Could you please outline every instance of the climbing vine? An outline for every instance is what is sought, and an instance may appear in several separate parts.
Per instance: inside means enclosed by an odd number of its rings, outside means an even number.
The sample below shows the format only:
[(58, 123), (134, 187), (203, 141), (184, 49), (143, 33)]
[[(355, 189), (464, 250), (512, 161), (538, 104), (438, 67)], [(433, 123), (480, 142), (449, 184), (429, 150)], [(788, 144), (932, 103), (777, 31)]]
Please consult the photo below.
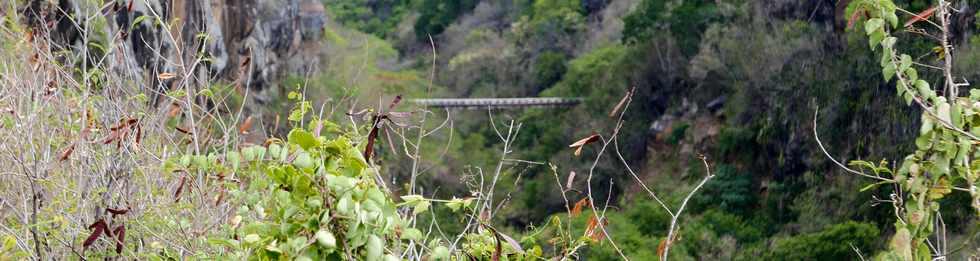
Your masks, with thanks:
[[(952, 46), (949, 41), (949, 21), (951, 8), (949, 1), (939, 0), (934, 7), (918, 13), (909, 12), (896, 6), (892, 0), (863, 0), (852, 2), (848, 8), (849, 27), (863, 17), (864, 32), (868, 37), (869, 48), (881, 54), (880, 64), (885, 81), (895, 80), (896, 92), (908, 106), (916, 105), (922, 109), (920, 132), (915, 141), (916, 151), (906, 156), (897, 169), (892, 168), (885, 160), (877, 164), (865, 161), (852, 161), (851, 165), (870, 171), (871, 174), (848, 169), (854, 173), (874, 179), (878, 182), (866, 188), (892, 183), (897, 189), (889, 201), (895, 206), (897, 219), (895, 223), (896, 231), (889, 244), (889, 249), (877, 257), (883, 260), (927, 260), (945, 256), (945, 238), (938, 231), (945, 230), (939, 211), (942, 206), (939, 200), (955, 190), (971, 194), (973, 208), (980, 213), (980, 196), (977, 192), (977, 174), (980, 169), (980, 162), (974, 161), (980, 154), (976, 147), (980, 134), (980, 90), (970, 89), (968, 96), (960, 96), (957, 91), (969, 84), (956, 82), (952, 72)], [(939, 65), (930, 65), (900, 51), (896, 45), (899, 41), (896, 33), (903, 30), (911, 35), (920, 35), (935, 40), (939, 43), (934, 49), (938, 57), (935, 61)], [(918, 68), (942, 71), (942, 84), (935, 87), (920, 75)], [(911, 16), (904, 24), (900, 26), (897, 12)], [(919, 28), (920, 24), (928, 29)]]

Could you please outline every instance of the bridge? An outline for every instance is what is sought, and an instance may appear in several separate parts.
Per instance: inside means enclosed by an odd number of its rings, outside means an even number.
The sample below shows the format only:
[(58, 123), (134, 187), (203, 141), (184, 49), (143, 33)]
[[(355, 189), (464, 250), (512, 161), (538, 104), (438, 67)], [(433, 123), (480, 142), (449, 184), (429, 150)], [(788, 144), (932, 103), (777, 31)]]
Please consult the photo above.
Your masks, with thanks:
[(414, 99), (409, 101), (419, 106), (443, 108), (465, 108), (470, 109), (493, 108), (516, 108), (537, 107), (541, 108), (554, 107), (569, 107), (574, 106), (582, 102), (583, 98), (549, 97), (536, 97), (532, 98), (455, 98), (433, 99)]

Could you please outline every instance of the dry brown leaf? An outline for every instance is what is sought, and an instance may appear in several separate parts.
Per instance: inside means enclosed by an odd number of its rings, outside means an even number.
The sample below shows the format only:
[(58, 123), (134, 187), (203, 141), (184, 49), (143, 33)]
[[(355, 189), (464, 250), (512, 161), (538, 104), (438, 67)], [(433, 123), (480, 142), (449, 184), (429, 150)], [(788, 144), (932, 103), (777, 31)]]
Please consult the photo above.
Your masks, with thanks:
[(176, 77), (176, 74), (169, 72), (159, 73), (158, 78), (160, 80), (166, 80), (171, 79)]
[(913, 25), (913, 24), (917, 22), (926, 20), (930, 18), (935, 12), (937, 8), (938, 7), (934, 6), (932, 7), (927, 9), (919, 13), (914, 16), (904, 24), (905, 27), (909, 27)]
[(605, 226), (608, 222), (604, 219), (601, 223), (596, 219), (594, 215), (589, 217), (586, 228), (585, 235), (591, 239), (595, 241), (600, 241), (604, 239), (605, 235), (600, 226)]
[(848, 22), (846, 28), (848, 30), (850, 30), (856, 22), (860, 14), (864, 13), (864, 10), (860, 9), (855, 9), (852, 13), (852, 14), (848, 20)]
[(253, 122), (253, 118), (252, 116), (248, 116), (241, 126), (239, 130), (240, 134), (248, 134), (250, 129)]
[(599, 135), (594, 133), (593, 134), (585, 138), (581, 139), (570, 145), (569, 144), (569, 148), (577, 148), (574, 153), (575, 156), (579, 156), (581, 154), (582, 148), (586, 145), (594, 142), (598, 140), (599, 139)]
[(180, 113), (181, 109), (181, 106), (176, 102), (175, 102), (171, 104), (170, 109), (167, 114), (168, 119), (169, 118), (172, 118), (176, 116)]
[(86, 238), (86, 239), (83, 243), (83, 252), (95, 242), (107, 229), (107, 225), (103, 219), (99, 219), (99, 220), (89, 226), (88, 225), (88, 229), (94, 229), (92, 234)]
[(614, 107), (610, 112), (608, 116), (611, 117), (615, 117), (618, 112), (631, 98), (634, 92), (635, 88), (636, 87), (632, 87), (622, 98)]
[(666, 248), (667, 240), (666, 238), (665, 238), (660, 241), (660, 242), (657, 249), (657, 255), (659, 260), (663, 261), (663, 255)]
[(75, 149), (76, 145), (77, 144), (73, 143), (68, 147), (61, 153), (59, 157), (59, 161), (63, 161), (68, 159)]
[(583, 209), (586, 205), (589, 205), (589, 201), (588, 198), (583, 198), (575, 204), (571, 211), (570, 210), (570, 215), (573, 217), (580, 215)]

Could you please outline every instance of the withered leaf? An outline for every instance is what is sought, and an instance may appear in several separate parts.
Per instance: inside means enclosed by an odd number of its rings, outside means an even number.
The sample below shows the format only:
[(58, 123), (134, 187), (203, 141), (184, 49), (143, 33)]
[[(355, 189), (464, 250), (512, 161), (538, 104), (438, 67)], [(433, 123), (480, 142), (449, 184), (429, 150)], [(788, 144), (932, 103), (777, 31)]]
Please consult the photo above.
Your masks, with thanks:
[(570, 215), (573, 217), (580, 215), (584, 208), (588, 205), (590, 205), (589, 202), (588, 198), (583, 198), (575, 204), (571, 211), (570, 210)]
[(615, 117), (619, 111), (631, 98), (634, 92), (635, 88), (636, 87), (632, 87), (621, 99), (613, 108), (610, 112), (608, 116), (611, 117)]
[(76, 143), (73, 143), (68, 147), (61, 153), (59, 157), (59, 161), (63, 161), (68, 159), (75, 149), (76, 145)]
[(178, 115), (181, 110), (181, 106), (176, 102), (175, 102), (171, 104), (170, 109), (167, 114), (168, 119), (169, 118), (172, 118)]
[(175, 201), (175, 202), (179, 202), (181, 198), (180, 197), (182, 193), (184, 186), (186, 182), (186, 176), (181, 176), (179, 183), (174, 195)]
[(112, 231), (115, 238), (116, 244), (116, 253), (119, 254), (122, 252), (125, 238), (125, 230), (126, 230), (124, 225), (120, 225), (117, 227)]
[(388, 111), (390, 111), (401, 101), (402, 97), (401, 95), (397, 95), (391, 102), (388, 107)]
[(382, 118), (378, 116), (374, 116), (372, 121), (373, 125), (371, 130), (367, 138), (367, 142), (363, 156), (366, 162), (370, 163), (371, 156), (373, 155), (373, 149), (375, 141), (376, 140), (381, 123)]
[(171, 79), (176, 77), (176, 74), (169, 72), (159, 73), (158, 78), (160, 80), (166, 80)]
[(253, 118), (252, 116), (248, 116), (244, 122), (242, 124), (239, 129), (240, 134), (248, 134), (250, 129), (253, 122)]
[(937, 8), (937, 6), (933, 6), (919, 13), (914, 16), (904, 24), (905, 27), (909, 27), (913, 25), (915, 23), (920, 21), (924, 21), (930, 18), (935, 12)]
[(581, 139), (570, 145), (569, 144), (569, 148), (577, 148), (574, 153), (575, 156), (579, 156), (581, 154), (582, 148), (586, 145), (594, 142), (598, 140), (600, 136), (599, 135), (595, 133), (585, 138)]
[(110, 208), (106, 208), (106, 211), (111, 214), (112, 214), (114, 218), (117, 215), (122, 215), (127, 213), (130, 209), (128, 207), (124, 209), (120, 208), (118, 209)]
[(99, 219), (99, 220), (89, 226), (88, 225), (88, 229), (92, 229), (94, 231), (86, 239), (83, 243), (83, 251), (89, 247), (104, 233), (107, 228), (107, 225), (103, 219)]

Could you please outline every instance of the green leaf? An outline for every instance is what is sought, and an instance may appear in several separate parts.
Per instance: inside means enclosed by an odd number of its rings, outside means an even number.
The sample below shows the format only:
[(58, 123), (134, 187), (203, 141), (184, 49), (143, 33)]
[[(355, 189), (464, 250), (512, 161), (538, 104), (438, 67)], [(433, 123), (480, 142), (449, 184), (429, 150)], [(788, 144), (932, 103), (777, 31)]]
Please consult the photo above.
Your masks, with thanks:
[(310, 153), (303, 152), (299, 152), (296, 157), (296, 158), (292, 163), (297, 167), (303, 169), (308, 169), (314, 167), (314, 164), (312, 159), (309, 154)]
[(886, 50), (883, 50), (882, 56), (880, 60), (880, 66), (883, 67), (887, 66), (888, 64), (892, 64), (892, 59), (894, 55), (892, 51), (887, 48), (886, 49)]
[(411, 240), (420, 241), (423, 239), (423, 235), (421, 231), (417, 229), (413, 228), (406, 228), (402, 233), (402, 238), (405, 239)]
[(924, 80), (919, 80), (915, 81), (915, 86), (917, 90), (919, 95), (924, 97), (925, 98), (930, 98), (926, 95), (929, 93), (930, 87), (929, 83)]
[(936, 112), (940, 120), (944, 122), (948, 123), (952, 122), (951, 117), (950, 104), (948, 103), (943, 102), (938, 104), (938, 107)]
[(890, 80), (894, 75), (896, 71), (895, 65), (893, 64), (887, 64), (883, 69), (883, 76), (885, 80), (886, 81), (890, 81)]
[(446, 206), (450, 208), (453, 212), (457, 212), (459, 209), (467, 207), (472, 203), (472, 199), (462, 199), (456, 198), (454, 197), (451, 201), (446, 203)]
[(899, 67), (900, 71), (905, 71), (912, 66), (912, 57), (907, 54), (902, 54), (900, 57), (900, 65)]
[(228, 163), (230, 163), (232, 168), (234, 169), (238, 169), (240, 165), (241, 159), (241, 154), (236, 151), (231, 151), (226, 154), (225, 157)]
[(885, 36), (884, 32), (880, 30), (876, 31), (875, 31), (869, 35), (869, 46), (872, 50), (873, 51), (877, 49), (876, 47), (877, 47), (884, 38)]
[(365, 247), (366, 249), (366, 259), (369, 261), (380, 261), (382, 257), (384, 245), (383, 242), (377, 235), (372, 234), (368, 236), (367, 243)]
[(298, 145), (305, 150), (309, 150), (311, 148), (320, 146), (320, 142), (313, 134), (301, 129), (292, 129), (288, 135), (289, 142)]
[[(920, 135), (924, 135), (928, 133), (933, 130), (934, 126), (934, 123), (932, 119), (928, 117), (922, 117), (921, 121), (920, 130)], [(925, 114), (922, 115), (925, 116)]]
[(425, 200), (425, 198), (423, 196), (419, 195), (404, 195), (406, 196), (401, 196), (401, 198), (406, 204), (410, 204), (421, 201)]
[(322, 247), (328, 249), (335, 249), (337, 245), (335, 236), (329, 231), (321, 230), (315, 233), (316, 242)]
[[(893, 48), (895, 43), (896, 43), (897, 39), (896, 37), (887, 37), (883, 40), (882, 40), (881, 44), (884, 49), (889, 50)], [(886, 53), (892, 53), (886, 51)]]
[(898, 18), (896, 14), (895, 14), (893, 10), (892, 12), (886, 12), (883, 14), (883, 18), (888, 21), (891, 25), (892, 28), (898, 28)]
[(261, 239), (261, 237), (259, 235), (255, 234), (247, 234), (244, 239), (246, 243), (253, 244), (260, 241)]
[(905, 80), (909, 82), (914, 82), (918, 80), (918, 75), (916, 70), (914, 69), (916, 68), (909, 68), (905, 70), (904, 71), (907, 79)]
[(950, 111), (952, 123), (955, 127), (960, 128), (962, 128), (963, 121), (961, 115), (962, 117), (962, 109), (960, 105), (955, 103), (951, 105), (951, 111)]
[(885, 21), (880, 18), (872, 18), (868, 20), (867, 20), (865, 24), (865, 28), (866, 34), (870, 35), (874, 33), (879, 31), (882, 27)]
[(430, 254), (430, 259), (435, 260), (449, 260), (450, 258), (450, 253), (448, 248), (444, 246), (439, 246), (435, 248), (434, 248)]
[(413, 209), (413, 215), (417, 215), (423, 213), (428, 210), (431, 205), (432, 204), (428, 201), (421, 201), (416, 204), (415, 205)]
[(910, 231), (906, 228), (899, 228), (896, 232), (892, 238), (890, 244), (891, 248), (901, 257), (905, 260), (912, 260), (912, 240)]

